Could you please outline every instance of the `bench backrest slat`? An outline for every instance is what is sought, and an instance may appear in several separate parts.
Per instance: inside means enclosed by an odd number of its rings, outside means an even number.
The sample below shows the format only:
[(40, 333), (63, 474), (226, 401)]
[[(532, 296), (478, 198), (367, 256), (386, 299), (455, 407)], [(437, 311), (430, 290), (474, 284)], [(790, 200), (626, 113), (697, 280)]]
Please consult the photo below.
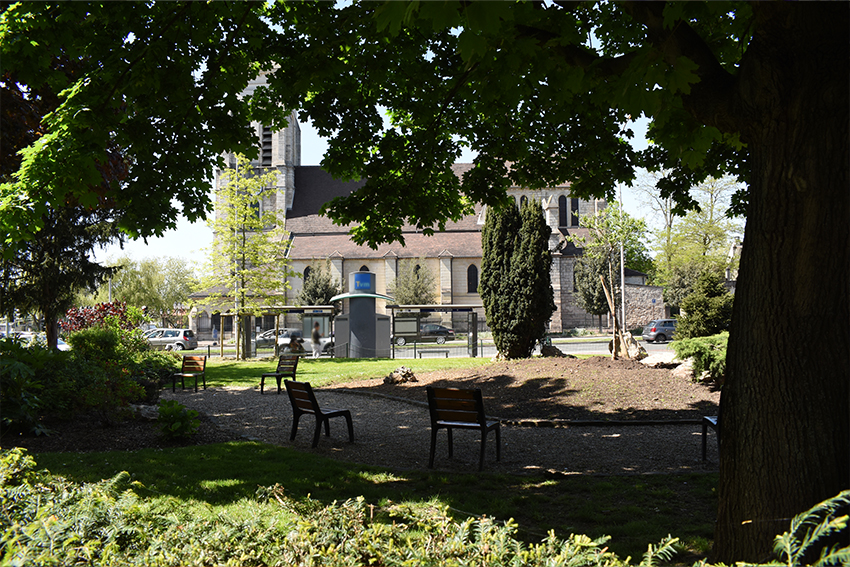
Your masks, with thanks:
[(310, 384), (306, 382), (301, 382), (286, 380), (285, 385), (292, 404), (307, 413), (319, 413), (319, 406), (314, 393)]
[(181, 373), (203, 373), (205, 370), (206, 356), (183, 356)]
[(429, 407), (432, 423), (439, 422), (458, 422), (476, 424), (486, 424), (486, 419), (483, 406), (483, 398), (480, 389), (473, 389), (437, 388), (427, 387)]
[(282, 355), (279, 359), (276, 371), (279, 374), (287, 374), (294, 377), (297, 369), (298, 362), (300, 357), (296, 355)]

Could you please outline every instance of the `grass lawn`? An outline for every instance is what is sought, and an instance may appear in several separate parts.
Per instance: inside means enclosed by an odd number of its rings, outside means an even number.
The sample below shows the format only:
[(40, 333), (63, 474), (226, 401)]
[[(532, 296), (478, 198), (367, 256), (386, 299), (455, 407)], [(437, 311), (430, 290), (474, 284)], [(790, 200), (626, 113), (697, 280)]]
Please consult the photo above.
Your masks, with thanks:
[[(445, 503), (458, 520), (473, 515), (484, 515), (501, 520), (516, 519), (520, 526), (518, 537), (527, 541), (540, 541), (551, 529), (561, 538), (575, 532), (595, 537), (612, 535), (608, 547), (622, 557), (640, 557), (649, 543), (655, 543), (668, 534), (681, 538), (689, 555), (676, 559), (686, 565), (709, 552), (716, 513), (717, 474), (695, 474), (619, 476), (554, 475), (538, 476), (511, 476), (488, 473), (460, 474), (426, 471), (396, 471), (335, 461), (277, 446), (245, 441), (162, 450), (150, 449), (128, 452), (84, 453), (48, 453), (35, 455), (39, 467), (78, 481), (94, 482), (127, 470), (136, 484), (137, 493), (148, 498), (176, 497), (189, 506), (211, 511), (242, 505), (261, 488), (280, 484), (291, 497), (310, 497), (328, 503), (361, 496), (378, 511), (389, 503)], [(318, 386), (358, 379), (382, 377), (401, 364), (396, 360), (304, 359), (299, 365), (299, 376)], [(208, 364), (207, 386), (256, 386), (259, 373), (273, 369), (274, 360), (242, 362), (212, 358)], [(403, 362), (419, 373), (449, 367), (487, 364), (487, 359), (430, 359)]]
[[(402, 365), (413, 369), (416, 374), (450, 368), (473, 367), (491, 363), (488, 358), (432, 358), (404, 360), (394, 359), (378, 359), (312, 358), (303, 356), (298, 365), (298, 379), (310, 382), (313, 387), (322, 387), (357, 380), (383, 377)], [(275, 358), (256, 359), (241, 361), (230, 358), (210, 357), (207, 362), (206, 379), (208, 387), (232, 386), (237, 387), (256, 387), (259, 383), (261, 373), (274, 371), (277, 362)]]

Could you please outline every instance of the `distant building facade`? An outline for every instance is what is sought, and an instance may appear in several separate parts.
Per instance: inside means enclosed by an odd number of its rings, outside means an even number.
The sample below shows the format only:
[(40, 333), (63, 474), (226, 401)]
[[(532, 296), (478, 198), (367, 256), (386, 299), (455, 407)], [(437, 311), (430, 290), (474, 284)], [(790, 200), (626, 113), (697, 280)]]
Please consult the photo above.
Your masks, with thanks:
[[(287, 291), (287, 304), (294, 305), (307, 272), (329, 261), (331, 276), (345, 286), (352, 272), (367, 271), (375, 273), (378, 293), (385, 294), (397, 275), (402, 262), (415, 262), (435, 274), (437, 303), (441, 305), (481, 305), (481, 299), (477, 290), (481, 272), (482, 249), (481, 234), (487, 211), (485, 206), (476, 205), (474, 213), (454, 222), (447, 223), (445, 230), (427, 237), (410, 226), (403, 229), (405, 244), (382, 244), (376, 249), (354, 243), (350, 238), (348, 226), (339, 226), (319, 214), (322, 205), (337, 197), (348, 196), (363, 183), (336, 180), (319, 166), (303, 166), (300, 162), (301, 149), (300, 128), (293, 112), (286, 129), (275, 131), (258, 123), (254, 125), (261, 145), (259, 158), (251, 163), (254, 168), (278, 171), (278, 181), (273, 190), (265, 192), (261, 206), (263, 210), (285, 210), (290, 239), (284, 246), (290, 268), (302, 275), (290, 281), (291, 289)], [(552, 228), (549, 247), (553, 252), (551, 279), (557, 309), (550, 320), (549, 330), (553, 333), (575, 328), (595, 328), (599, 320), (577, 306), (575, 299), (574, 266), (583, 251), (565, 239), (569, 236), (588, 237), (588, 230), (579, 226), (579, 218), (603, 210), (607, 203), (603, 200), (584, 200), (571, 195), (569, 184), (534, 190), (512, 186), (507, 192), (519, 203), (534, 199), (541, 203), (547, 224)], [(202, 339), (215, 328), (227, 334), (230, 323), (211, 308), (194, 310), (193, 323)], [(463, 330), (466, 318), (447, 312), (435, 315), (441, 322)], [(256, 326), (266, 330), (274, 326), (274, 317), (270, 316), (258, 321)], [(472, 168), (472, 164), (455, 164), (454, 171), (459, 177)], [(300, 326), (297, 317), (291, 314), (280, 326)], [(225, 155), (227, 167), (236, 167), (235, 155)], [(386, 302), (378, 300), (377, 311), (386, 313)], [(660, 302), (660, 288), (647, 292)], [(485, 320), (483, 310), (479, 313), (479, 323)], [(224, 176), (220, 170), (215, 178), (220, 181)], [(251, 85), (250, 90), (260, 83), (261, 79)], [(641, 285), (630, 282), (629, 288)]]

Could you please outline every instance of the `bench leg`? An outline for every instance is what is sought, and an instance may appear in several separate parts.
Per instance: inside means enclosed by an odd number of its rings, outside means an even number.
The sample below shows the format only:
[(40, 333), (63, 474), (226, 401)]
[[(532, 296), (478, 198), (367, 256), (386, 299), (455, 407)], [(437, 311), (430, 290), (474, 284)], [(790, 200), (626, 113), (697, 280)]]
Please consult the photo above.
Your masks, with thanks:
[(451, 427), (447, 427), (448, 445), (448, 454), (449, 458), (453, 458), (453, 431)]
[(486, 443), (487, 431), (485, 428), (482, 432), (482, 436), (480, 446), (479, 471), (483, 471), (485, 456)]
[(433, 468), (434, 461), (435, 457), (435, 450), (437, 435), (438, 428), (432, 426), (431, 433), (431, 440), (429, 462), (429, 468)]
[(350, 412), (345, 412), (347, 413), (343, 414), (346, 420), (349, 434), (349, 442), (352, 443), (354, 442), (354, 436), (353, 423), (352, 418)]
[(293, 413), (293, 423), (291, 432), (290, 441), (294, 441), (297, 431), (301, 413)]
[(261, 377), (261, 382), (260, 387), (261, 395), (263, 394), (265, 377)]
[(277, 394), (279, 395), (281, 392), (281, 383), (282, 377), (278, 376), (277, 378), (276, 376), (277, 386)]
[(316, 427), (312, 444), (312, 448), (316, 448), (319, 442), (322, 424), (323, 421), (325, 422), (326, 428), (328, 430), (327, 434), (329, 435), (328, 420), (323, 420), (321, 414), (316, 413)]

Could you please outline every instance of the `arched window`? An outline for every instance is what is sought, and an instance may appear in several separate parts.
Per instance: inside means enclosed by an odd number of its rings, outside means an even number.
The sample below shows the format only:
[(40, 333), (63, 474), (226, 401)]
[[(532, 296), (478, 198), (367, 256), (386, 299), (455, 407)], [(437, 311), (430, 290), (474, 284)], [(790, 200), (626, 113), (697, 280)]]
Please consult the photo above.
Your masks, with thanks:
[(579, 198), (571, 198), (571, 226), (575, 227), (579, 226)]
[(476, 265), (473, 264), (468, 267), (467, 272), (467, 293), (478, 293), (478, 269)]
[(525, 196), (523, 195), (520, 199), (520, 208), (521, 208), (527, 204), (528, 200), (527, 196)]
[(565, 196), (561, 195), (558, 200), (559, 224), (560, 227), (568, 226), (567, 203), (567, 199)]
[(359, 271), (362, 272), (368, 272), (370, 271), (368, 266), (364, 265), (360, 267)]
[(308, 266), (307, 268), (306, 266), (303, 272), (303, 281), (306, 282), (311, 272), (311, 267)]

